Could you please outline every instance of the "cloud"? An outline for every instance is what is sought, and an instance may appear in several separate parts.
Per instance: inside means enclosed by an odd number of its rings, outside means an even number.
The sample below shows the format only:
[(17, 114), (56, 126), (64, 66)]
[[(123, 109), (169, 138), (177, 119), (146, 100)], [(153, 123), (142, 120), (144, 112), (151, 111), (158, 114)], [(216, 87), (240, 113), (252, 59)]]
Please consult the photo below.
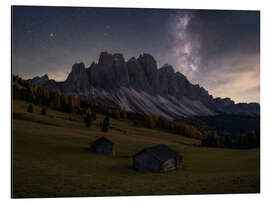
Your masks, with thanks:
[[(214, 96), (223, 97), (230, 97), (237, 102), (252, 102), (259, 101), (260, 85), (260, 53), (243, 53), (236, 51), (232, 51), (231, 53), (227, 53), (217, 58), (207, 62), (207, 68), (204, 68), (200, 73), (200, 75), (194, 75), (200, 83), (210, 91)], [(255, 90), (252, 92), (247, 90), (251, 89)]]
[(256, 73), (249, 71), (251, 72), (235, 73), (228, 73), (221, 77), (224, 77), (226, 81), (223, 85), (219, 85), (218, 81), (219, 75), (213, 75), (218, 79), (211, 84), (212, 86), (208, 88), (210, 93), (220, 97), (225, 97), (229, 96), (235, 100), (237, 102), (259, 102), (259, 96), (260, 82), (259, 78)]
[(244, 91), (244, 93), (253, 94), (255, 94), (260, 91), (260, 86), (258, 85), (253, 87), (252, 87)]

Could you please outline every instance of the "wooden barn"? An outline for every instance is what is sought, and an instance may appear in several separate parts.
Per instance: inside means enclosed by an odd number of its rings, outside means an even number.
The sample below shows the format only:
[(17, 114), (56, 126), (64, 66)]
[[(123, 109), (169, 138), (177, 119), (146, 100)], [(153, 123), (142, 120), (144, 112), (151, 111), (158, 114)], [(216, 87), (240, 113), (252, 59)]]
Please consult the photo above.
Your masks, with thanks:
[(104, 137), (100, 137), (102, 138), (99, 138), (92, 143), (90, 148), (91, 150), (91, 151), (101, 154), (114, 155), (114, 143), (112, 142), (108, 139)]
[(180, 168), (182, 168), (182, 157), (176, 152), (172, 150), (165, 145), (161, 144), (152, 147), (146, 148), (137, 153), (133, 156), (133, 165), (135, 169), (139, 171), (152, 172), (165, 172), (173, 170)]

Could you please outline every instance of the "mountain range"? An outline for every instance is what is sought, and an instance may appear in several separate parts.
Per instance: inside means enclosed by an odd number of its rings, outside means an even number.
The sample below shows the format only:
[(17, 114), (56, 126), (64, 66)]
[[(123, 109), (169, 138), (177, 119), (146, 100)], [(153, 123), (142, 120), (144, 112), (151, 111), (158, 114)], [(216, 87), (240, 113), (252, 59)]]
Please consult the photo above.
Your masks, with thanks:
[(227, 114), (257, 116), (260, 115), (260, 105), (257, 103), (236, 103), (229, 98), (215, 98), (211, 95), (201, 86), (192, 84), (182, 73), (176, 72), (172, 66), (166, 64), (158, 69), (156, 61), (152, 55), (144, 53), (137, 58), (133, 57), (126, 62), (123, 55), (119, 53), (113, 54), (105, 52), (101, 52), (99, 59), (97, 63), (93, 62), (89, 67), (85, 67), (85, 63), (75, 63), (66, 80), (62, 82), (58, 82), (48, 78), (47, 74), (41, 77), (38, 76), (28, 80), (30, 83), (49, 90), (54, 91), (64, 92), (70, 95), (96, 101), (101, 102), (123, 109), (127, 111), (138, 112), (160, 116), (173, 120), (185, 117), (200, 116), (208, 116), (222, 114)]

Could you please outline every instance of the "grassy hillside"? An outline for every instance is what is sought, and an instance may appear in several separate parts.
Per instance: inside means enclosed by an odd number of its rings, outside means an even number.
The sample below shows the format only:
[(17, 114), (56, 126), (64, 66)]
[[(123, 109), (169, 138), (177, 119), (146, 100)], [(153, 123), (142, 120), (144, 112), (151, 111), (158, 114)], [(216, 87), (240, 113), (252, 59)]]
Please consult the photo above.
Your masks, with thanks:
[[(64, 113), (47, 109), (47, 116), (40, 115), (41, 108), (34, 105), (34, 113), (25, 112), (29, 103), (22, 101), (14, 101), (13, 106), (13, 198), (28, 197), (99, 196), (122, 195), (150, 195), (183, 194), (228, 193), (255, 193), (260, 191), (260, 173), (259, 149), (240, 150), (230, 149), (198, 147), (199, 141), (194, 139), (145, 128), (138, 128), (128, 121), (119, 121), (111, 119), (111, 126), (108, 133), (100, 132), (99, 122), (105, 118), (101, 115), (97, 115), (97, 119), (90, 128), (86, 128), (79, 115)], [(144, 173), (133, 170), (131, 156), (143, 148), (157, 144), (166, 144), (184, 157), (184, 169), (165, 173)], [(115, 142), (116, 156), (110, 156), (98, 155), (89, 151), (88, 147), (91, 142), (100, 136), (104, 136)]]

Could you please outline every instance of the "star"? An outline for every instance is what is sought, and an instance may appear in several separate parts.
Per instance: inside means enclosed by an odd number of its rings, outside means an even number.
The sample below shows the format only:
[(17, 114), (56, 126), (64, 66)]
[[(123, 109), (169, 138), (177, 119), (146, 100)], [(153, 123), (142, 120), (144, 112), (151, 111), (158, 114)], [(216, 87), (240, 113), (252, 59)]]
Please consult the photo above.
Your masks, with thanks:
[(55, 36), (55, 34), (54, 33), (50, 33), (49, 36), (50, 38), (54, 38)]

